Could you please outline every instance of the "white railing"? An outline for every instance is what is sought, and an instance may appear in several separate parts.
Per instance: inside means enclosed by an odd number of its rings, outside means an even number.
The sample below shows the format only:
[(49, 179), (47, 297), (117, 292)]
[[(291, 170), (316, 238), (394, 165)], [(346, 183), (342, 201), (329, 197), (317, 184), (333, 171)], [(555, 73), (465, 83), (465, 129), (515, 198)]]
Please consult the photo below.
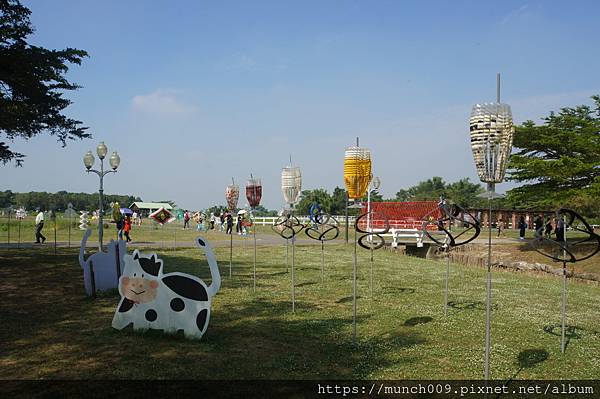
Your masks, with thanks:
[[(278, 217), (254, 217), (254, 222), (258, 225), (274, 225)], [(345, 214), (340, 216), (332, 216), (337, 220), (340, 225), (345, 225)], [(302, 224), (306, 224), (310, 222), (310, 218), (307, 216), (297, 216)], [(348, 216), (349, 225), (353, 225), (355, 220), (355, 216)]]

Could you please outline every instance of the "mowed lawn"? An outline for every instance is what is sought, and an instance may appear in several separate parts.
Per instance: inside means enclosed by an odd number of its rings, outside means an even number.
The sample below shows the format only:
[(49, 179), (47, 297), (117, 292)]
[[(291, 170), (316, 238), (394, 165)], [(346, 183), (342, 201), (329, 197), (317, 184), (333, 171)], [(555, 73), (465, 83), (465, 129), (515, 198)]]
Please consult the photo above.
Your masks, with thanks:
[[(257, 292), (252, 291), (252, 247), (234, 252), (233, 279), (229, 278), (229, 248), (216, 249), (223, 280), (221, 290), (214, 299), (209, 328), (200, 342), (156, 332), (140, 333), (112, 330), (111, 322), (119, 297), (114, 293), (92, 299), (85, 296), (75, 249), (60, 248), (56, 257), (51, 248), (0, 250), (0, 371), (2, 378), (127, 379), (183, 378), (212, 379), (355, 379), (480, 379), (483, 375), (485, 300), (485, 270), (452, 264), (448, 316), (442, 312), (445, 263), (398, 255), (383, 249), (375, 253), (373, 297), (369, 292), (369, 252), (359, 248), (358, 341), (352, 341), (352, 245), (335, 244), (325, 245), (325, 277), (321, 283), (319, 246), (296, 246), (296, 314), (291, 313), (290, 275), (285, 266), (285, 246), (259, 247)], [(600, 368), (600, 287), (569, 282), (568, 322), (570, 326), (567, 353), (560, 353), (561, 278), (494, 271), (491, 373), (492, 379), (597, 379)], [(168, 272), (177, 270), (198, 274), (208, 282), (209, 268), (200, 249), (168, 251), (158, 250)]]

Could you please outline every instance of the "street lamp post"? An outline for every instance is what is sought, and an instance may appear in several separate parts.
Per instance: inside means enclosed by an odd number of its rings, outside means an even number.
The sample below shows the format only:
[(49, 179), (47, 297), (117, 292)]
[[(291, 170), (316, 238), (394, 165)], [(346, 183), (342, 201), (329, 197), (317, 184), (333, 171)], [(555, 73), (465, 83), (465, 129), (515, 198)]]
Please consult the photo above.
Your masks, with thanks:
[(90, 169), (93, 167), (95, 160), (91, 151), (88, 151), (84, 156), (83, 161), (88, 173), (93, 172), (97, 174), (100, 180), (99, 187), (99, 225), (98, 230), (99, 250), (102, 251), (103, 245), (103, 217), (104, 213), (103, 204), (103, 177), (109, 173), (116, 173), (120, 163), (120, 158), (116, 151), (112, 153), (109, 159), (111, 170), (104, 170), (104, 159), (109, 150), (103, 141), (97, 147), (96, 151), (98, 156), (100, 159), (100, 170)]
[[(371, 191), (380, 189), (381, 181), (379, 177), (375, 177), (371, 182), (370, 187), (368, 191), (367, 206), (367, 223), (368, 231), (372, 233), (371, 218)], [(373, 296), (373, 249), (371, 245), (370, 252), (370, 293), (371, 299)], [(369, 236), (369, 241), (372, 242), (372, 236)]]

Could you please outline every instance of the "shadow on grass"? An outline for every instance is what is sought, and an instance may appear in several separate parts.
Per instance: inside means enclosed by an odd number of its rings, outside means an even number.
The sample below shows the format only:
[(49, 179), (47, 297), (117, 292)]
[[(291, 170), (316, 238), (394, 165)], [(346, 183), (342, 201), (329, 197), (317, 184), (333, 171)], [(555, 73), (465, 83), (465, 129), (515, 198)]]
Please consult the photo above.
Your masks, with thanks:
[[(485, 302), (481, 301), (464, 301), (461, 300), (457, 301), (449, 301), (448, 304), (451, 308), (458, 310), (479, 310), (486, 311), (486, 306)], [(491, 310), (497, 310), (499, 305), (492, 303)]]
[(416, 317), (410, 318), (405, 321), (403, 325), (411, 327), (414, 326), (421, 324), (426, 324), (432, 321), (433, 319), (432, 317), (426, 316), (419, 316), (421, 317)]
[[(176, 378), (203, 379), (268, 378), (272, 379), (343, 378), (353, 379), (368, 378), (379, 370), (392, 367), (399, 363), (419, 363), (419, 357), (397, 357), (403, 350), (424, 343), (425, 339), (413, 331), (396, 331), (383, 335), (360, 335), (356, 345), (351, 340), (352, 317), (334, 316), (323, 317), (315, 303), (298, 301), (296, 314), (292, 314), (290, 302), (286, 300), (253, 299), (246, 292), (232, 287), (214, 299), (208, 331), (200, 341), (188, 340), (180, 336), (168, 336), (159, 331), (139, 332), (112, 330), (111, 321), (119, 299), (116, 295), (93, 300), (85, 296), (81, 269), (78, 264), (76, 250), (61, 252), (55, 257), (42, 252), (24, 253), (0, 252), (0, 311), (3, 327), (0, 331), (0, 356), (11, 366), (0, 369), (4, 378), (150, 379)], [(209, 280), (208, 266), (202, 257), (161, 255), (167, 266), (177, 266), (184, 271), (199, 270), (202, 279)], [(359, 332), (365, 330), (360, 326), (370, 318), (360, 314), (357, 319)], [(226, 272), (229, 267), (222, 267), (221, 271)]]
[[(353, 301), (353, 296), (349, 296), (347, 297), (343, 297), (336, 301), (336, 303), (348, 303)], [(364, 297), (360, 296), (357, 296), (356, 299), (361, 299)]]
[[(522, 351), (518, 354), (517, 359), (518, 368), (516, 372), (508, 380), (505, 385), (509, 387), (512, 381), (516, 379), (521, 372), (525, 369), (533, 368), (547, 360), (550, 354), (544, 349), (527, 349)], [(501, 397), (502, 394), (498, 394), (497, 398)]]
[[(582, 339), (585, 335), (590, 334), (595, 335), (600, 334), (596, 331), (591, 331), (587, 330), (582, 327), (571, 325), (565, 325), (565, 351), (569, 344), (572, 339)], [(560, 324), (554, 325), (547, 325), (543, 327), (544, 332), (548, 334), (560, 337), (562, 336), (562, 328)]]

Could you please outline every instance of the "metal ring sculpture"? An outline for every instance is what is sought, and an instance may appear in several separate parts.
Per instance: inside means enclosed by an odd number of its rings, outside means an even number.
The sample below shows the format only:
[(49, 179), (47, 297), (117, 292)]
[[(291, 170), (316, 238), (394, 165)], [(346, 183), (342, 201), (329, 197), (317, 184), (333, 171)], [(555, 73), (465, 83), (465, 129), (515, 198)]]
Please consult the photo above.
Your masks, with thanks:
[[(556, 213), (557, 220), (564, 218), (565, 225), (575, 231), (585, 233), (586, 237), (571, 243), (565, 240), (561, 241), (544, 238), (534, 240), (531, 244), (536, 251), (542, 255), (557, 261), (575, 263), (589, 258), (600, 252), (600, 236), (594, 232), (593, 228), (584, 220), (582, 216), (575, 212), (565, 208), (561, 208)], [(596, 243), (595, 248), (591, 249), (581, 257), (577, 258), (574, 250), (588, 243)], [(544, 251), (545, 244), (549, 244), (550, 248), (554, 249), (551, 253)]]
[[(323, 212), (318, 204), (312, 204), (309, 209), (310, 220), (314, 223), (309, 227), (305, 227), (305, 233), (309, 238), (323, 242), (324, 241), (328, 241), (336, 239), (339, 235), (339, 223), (335, 218), (324, 212)], [(333, 235), (329, 234), (334, 231)], [(332, 223), (328, 222), (332, 221)]]
[[(444, 202), (440, 204), (439, 208), (442, 214), (442, 216), (436, 220), (427, 220), (423, 222), (422, 229), (424, 234), (437, 245), (447, 250), (453, 247), (464, 245), (472, 241), (478, 237), (481, 231), (481, 226), (480, 221), (467, 211), (461, 207), (455, 204), (449, 205)], [(470, 226), (458, 234), (454, 235), (445, 227), (455, 221), (457, 221)], [(435, 237), (427, 230), (427, 226), (433, 224), (440, 230), (444, 232), (446, 236), (443, 241)], [(457, 218), (461, 213), (469, 216), (469, 221)], [(459, 238), (467, 233), (472, 234), (463, 241), (457, 242)]]
[[(356, 219), (355, 224), (355, 228), (357, 232), (364, 233), (358, 240), (358, 244), (364, 249), (373, 250), (379, 249), (385, 245), (385, 238), (380, 234), (385, 234), (389, 232), (390, 227), (388, 219), (386, 215), (384, 221), (385, 225), (384, 230), (376, 233), (371, 231), (361, 229), (359, 226), (363, 218), (365, 218), (369, 215), (373, 216), (375, 214), (374, 210), (369, 212), (365, 213)], [(378, 242), (374, 243), (373, 237), (377, 237), (377, 241)], [(365, 220), (365, 226), (367, 223)]]
[(276, 219), (275, 223), (272, 225), (272, 229), (277, 233), (284, 239), (291, 239), (293, 238), (304, 229), (304, 226), (297, 217), (290, 214), (291, 213), (286, 213)]

